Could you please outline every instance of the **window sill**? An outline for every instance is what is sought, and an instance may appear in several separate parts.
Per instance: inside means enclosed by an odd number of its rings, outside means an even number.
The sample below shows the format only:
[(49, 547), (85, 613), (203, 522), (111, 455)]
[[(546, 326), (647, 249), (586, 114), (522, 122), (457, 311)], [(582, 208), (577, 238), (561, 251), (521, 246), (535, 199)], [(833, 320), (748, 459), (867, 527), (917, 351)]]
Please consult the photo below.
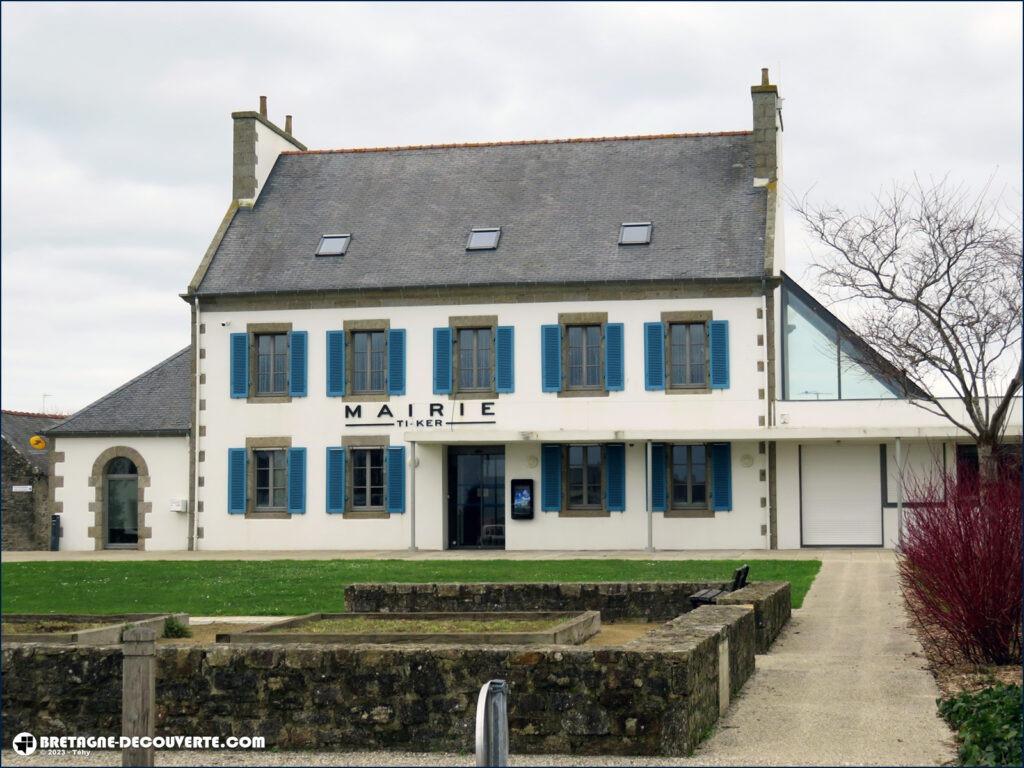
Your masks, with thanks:
[(609, 511), (601, 509), (566, 509), (559, 512), (559, 517), (580, 518), (598, 518), (609, 517), (612, 515)]
[(605, 389), (563, 389), (557, 393), (559, 398), (575, 398), (598, 397), (608, 397), (609, 391)]
[(477, 390), (470, 390), (466, 391), (456, 391), (451, 394), (451, 399), (456, 400), (490, 400), (497, 399), (499, 395), (496, 391), (492, 390), (485, 391)]
[(343, 519), (350, 520), (366, 520), (389, 519), (391, 514), (383, 510), (348, 510), (343, 515)]
[(290, 395), (268, 395), (252, 394), (247, 397), (247, 402), (251, 403), (268, 404), (273, 404), (290, 403), (292, 399)]
[(291, 518), (291, 514), (286, 511), (280, 510), (252, 510), (246, 512), (245, 519), (269, 519), (278, 520)]
[(670, 509), (663, 512), (666, 519), (676, 518), (681, 519), (710, 519), (715, 517), (715, 513), (713, 510), (704, 508), (695, 508), (691, 509)]
[(690, 387), (674, 386), (667, 386), (665, 390), (665, 394), (676, 395), (706, 394), (710, 394), (712, 390), (707, 386), (694, 386)]
[(345, 399), (356, 402), (386, 402), (390, 400), (390, 395), (385, 392), (352, 392), (345, 395)]

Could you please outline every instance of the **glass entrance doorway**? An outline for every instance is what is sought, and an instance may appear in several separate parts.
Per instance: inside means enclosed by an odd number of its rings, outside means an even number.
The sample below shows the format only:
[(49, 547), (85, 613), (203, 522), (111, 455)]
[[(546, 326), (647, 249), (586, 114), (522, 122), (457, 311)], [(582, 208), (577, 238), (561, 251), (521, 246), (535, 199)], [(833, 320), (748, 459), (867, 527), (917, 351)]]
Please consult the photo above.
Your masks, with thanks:
[(138, 541), (138, 471), (135, 465), (129, 458), (118, 457), (111, 460), (106, 466), (106, 548), (136, 548)]
[(505, 497), (504, 448), (491, 446), (481, 447), (452, 447), (448, 448), (448, 548), (505, 548)]

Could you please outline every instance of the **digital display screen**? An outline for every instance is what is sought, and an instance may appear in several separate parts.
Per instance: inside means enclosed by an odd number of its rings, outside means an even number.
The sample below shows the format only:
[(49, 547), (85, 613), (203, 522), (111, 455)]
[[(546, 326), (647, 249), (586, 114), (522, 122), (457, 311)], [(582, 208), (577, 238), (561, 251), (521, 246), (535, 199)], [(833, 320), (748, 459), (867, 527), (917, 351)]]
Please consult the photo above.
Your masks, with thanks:
[(513, 519), (524, 520), (532, 519), (534, 512), (534, 500), (533, 495), (534, 483), (532, 479), (514, 479), (511, 483), (511, 488), (512, 504), (511, 515)]

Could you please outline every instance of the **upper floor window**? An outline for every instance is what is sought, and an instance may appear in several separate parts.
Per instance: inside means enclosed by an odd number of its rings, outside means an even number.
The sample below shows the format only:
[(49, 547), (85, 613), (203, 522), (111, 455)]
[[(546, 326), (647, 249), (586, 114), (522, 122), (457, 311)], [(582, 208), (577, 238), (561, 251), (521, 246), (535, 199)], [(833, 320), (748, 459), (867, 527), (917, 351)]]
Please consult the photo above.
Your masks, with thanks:
[(457, 330), (457, 341), (458, 387), (460, 391), (489, 391), (494, 388), (493, 377), (493, 328), (462, 328)]
[(258, 371), (257, 382), (257, 394), (287, 394), (288, 388), (288, 373), (287, 369), (288, 351), (288, 333), (267, 333), (255, 335), (256, 342)]
[(281, 449), (253, 451), (253, 458), (255, 465), (255, 511), (284, 511), (287, 505), (286, 484), (287, 477), (286, 450)]
[(501, 232), (500, 228), (475, 228), (471, 231), (467, 245), (467, 250), (492, 250), (497, 248)]
[(385, 365), (386, 361), (385, 348), (386, 331), (381, 330), (353, 331), (351, 335), (352, 343), (352, 368), (353, 372), (352, 393), (383, 393), (385, 389)]
[(384, 448), (356, 448), (350, 449), (352, 468), (352, 510), (368, 510), (383, 509), (385, 488), (384, 475)]
[(599, 389), (603, 386), (602, 375), (602, 334), (600, 325), (572, 325), (567, 327), (568, 369), (568, 388), (573, 389)]
[(691, 323), (669, 323), (668, 364), (669, 374), (669, 387), (707, 387), (707, 357), (706, 346), (707, 332), (705, 323), (701, 322)]
[(707, 446), (699, 445), (672, 445), (670, 458), (671, 498), (671, 508), (706, 507), (708, 503), (707, 482)]
[(601, 445), (569, 445), (566, 450), (567, 504), (568, 509), (600, 509), (603, 504), (603, 449)]

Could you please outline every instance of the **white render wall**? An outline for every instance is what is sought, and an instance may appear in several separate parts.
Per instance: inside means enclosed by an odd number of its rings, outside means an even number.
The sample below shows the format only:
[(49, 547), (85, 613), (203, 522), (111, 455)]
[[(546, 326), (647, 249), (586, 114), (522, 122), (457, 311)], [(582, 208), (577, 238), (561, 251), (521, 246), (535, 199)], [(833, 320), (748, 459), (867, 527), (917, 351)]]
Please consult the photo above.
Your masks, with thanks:
[[(757, 360), (764, 359), (766, 348), (757, 344), (757, 336), (764, 335), (763, 298), (681, 299), (257, 311), (204, 311), (200, 372), (206, 375), (200, 396), (206, 403), (198, 422), (207, 428), (197, 447), (206, 458), (198, 467), (205, 486), (196, 489), (203, 504), (198, 523), (203, 529), (200, 549), (402, 549), (410, 546), (409, 512), (383, 520), (349, 520), (325, 513), (325, 448), (341, 445), (343, 435), (388, 435), (392, 445), (402, 444), (408, 431), (436, 437), (440, 429), (345, 427), (345, 405), (360, 402), (353, 398), (328, 398), (325, 393), (326, 331), (340, 329), (346, 319), (389, 319), (391, 327), (407, 329), (407, 396), (392, 397), (389, 406), (396, 416), (404, 416), (412, 404), (416, 418), (427, 417), (430, 402), (445, 403), (447, 420), (452, 406), (465, 402), (467, 420), (479, 412), (481, 400), (456, 401), (432, 394), (432, 328), (447, 326), (451, 315), (498, 315), (498, 324), (515, 326), (515, 392), (494, 397), (494, 425), (473, 430), (571, 432), (577, 441), (589, 432), (605, 443), (624, 429), (700, 428), (711, 442), (719, 429), (756, 429), (768, 406), (758, 391), (766, 388), (765, 373), (757, 371)], [(711, 310), (715, 319), (730, 321), (730, 388), (705, 394), (672, 395), (644, 390), (643, 323), (660, 320), (661, 311)], [(563, 398), (540, 391), (540, 326), (558, 322), (559, 312), (608, 312), (608, 321), (625, 323), (626, 390), (595, 398)], [(290, 436), (294, 447), (307, 447), (307, 513), (284, 520), (256, 520), (226, 513), (226, 461), (228, 448), (243, 447), (247, 437)], [(308, 396), (283, 404), (257, 404), (229, 397), (228, 335), (245, 331), (248, 323), (291, 322), (294, 330), (308, 331)], [(597, 519), (571, 519), (537, 511), (535, 522), (520, 525), (508, 520), (506, 546), (510, 549), (563, 548), (643, 548), (646, 543), (644, 449), (636, 442), (627, 455), (628, 511)], [(758, 471), (764, 465), (755, 443), (743, 448), (757, 463), (746, 469), (734, 455), (734, 513), (719, 513), (714, 520), (665, 520), (655, 514), (655, 545), (667, 548), (765, 546), (759, 529), (768, 514), (760, 506)], [(417, 545), (425, 549), (443, 549), (446, 514), (443, 446), (417, 445), (416, 497)], [(539, 443), (523, 442), (507, 446), (506, 485), (513, 478), (535, 476), (539, 483), (539, 465), (523, 474), (523, 463), (531, 454), (539, 456)], [(373, 421), (381, 403), (363, 403), (364, 420)], [(442, 427), (455, 443), (462, 427)], [(407, 499), (411, 496), (412, 474), (407, 471)]]
[(89, 503), (95, 500), (95, 489), (88, 484), (94, 464), (101, 453), (110, 447), (121, 446), (131, 448), (143, 456), (150, 474), (150, 486), (145, 489), (145, 501), (152, 502), (152, 511), (145, 517), (145, 524), (152, 528), (152, 537), (145, 542), (146, 550), (183, 550), (188, 548), (188, 513), (171, 511), (171, 499), (188, 499), (189, 459), (188, 439), (184, 436), (144, 437), (56, 437), (53, 450), (64, 453), (64, 461), (55, 464), (55, 475), (63, 478), (63, 485), (55, 488), (55, 501), (63, 502), (62, 519), (63, 536), (61, 550), (94, 550), (94, 541), (88, 534), (88, 528), (94, 525), (95, 514), (89, 510)]

